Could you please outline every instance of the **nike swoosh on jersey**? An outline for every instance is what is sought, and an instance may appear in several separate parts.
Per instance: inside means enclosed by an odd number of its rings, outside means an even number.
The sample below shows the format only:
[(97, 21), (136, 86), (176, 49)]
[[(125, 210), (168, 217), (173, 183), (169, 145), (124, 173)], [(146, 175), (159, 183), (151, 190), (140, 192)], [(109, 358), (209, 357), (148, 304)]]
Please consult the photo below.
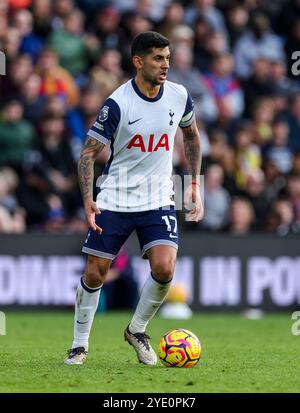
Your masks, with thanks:
[(170, 234), (169, 237), (172, 238), (179, 238), (177, 236)]
[(132, 121), (133, 122), (128, 121), (128, 125), (131, 125), (137, 122), (143, 118), (139, 118), (139, 119)]

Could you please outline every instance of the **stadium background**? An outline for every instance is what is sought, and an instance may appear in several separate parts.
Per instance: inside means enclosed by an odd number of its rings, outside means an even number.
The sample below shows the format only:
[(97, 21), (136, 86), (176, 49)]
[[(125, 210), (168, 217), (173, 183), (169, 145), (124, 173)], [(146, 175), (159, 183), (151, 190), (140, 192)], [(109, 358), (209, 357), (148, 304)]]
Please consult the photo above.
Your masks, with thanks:
[[(157, 30), (169, 38), (172, 45), (171, 67), (168, 78), (186, 86), (192, 95), (201, 136), (203, 156), (202, 172), (205, 176), (205, 218), (200, 224), (186, 223), (183, 212), (179, 211), (181, 238), (180, 258), (177, 272), (178, 281), (186, 284), (189, 302), (194, 309), (239, 309), (253, 306), (265, 309), (296, 309), (300, 301), (298, 242), (300, 227), (300, 79), (292, 55), (300, 46), (300, 2), (296, 0), (285, 1), (251, 0), (231, 1), (197, 0), (193, 1), (145, 0), (108, 1), (100, 0), (5, 0), (0, 5), (0, 49), (6, 55), (6, 75), (0, 78), (0, 305), (31, 305), (30, 289), (23, 289), (23, 298), (14, 297), (13, 283), (34, 285), (38, 264), (48, 271), (40, 273), (52, 294), (47, 275), (51, 278), (51, 257), (64, 256), (80, 257), (80, 250), (87, 228), (76, 176), (76, 163), (89, 126), (93, 123), (105, 98), (117, 87), (133, 75), (130, 59), (130, 44), (135, 35), (146, 30)], [(112, 285), (124, 282), (130, 290), (134, 284), (137, 292), (145, 273), (145, 263), (140, 263), (136, 243), (132, 240), (111, 274)], [(178, 129), (174, 155), (174, 173), (181, 176), (187, 173), (181, 133)], [(107, 291), (112, 307), (131, 308), (137, 298), (133, 295), (130, 303), (119, 303), (115, 295), (120, 286)], [(71, 298), (52, 299), (50, 295), (44, 304), (42, 299), (34, 304), (71, 305)], [(95, 177), (99, 175), (107, 159), (109, 147), (98, 157), (95, 167)], [(29, 259), (39, 255), (47, 260), (39, 264)], [(251, 297), (251, 282), (260, 298)], [(218, 292), (212, 293), (212, 285), (219, 285)], [(124, 279), (119, 275), (128, 268)]]
[[(290, 314), (299, 308), (300, 297), (299, 266), (300, 195), (300, 88), (298, 54), (300, 43), (300, 0), (194, 0), (171, 1), (167, 0), (0, 0), (0, 50), (6, 55), (6, 74), (0, 77), (0, 343), (1, 351), (0, 392), (158, 392), (299, 392), (299, 313)], [(166, 331), (178, 327), (187, 328), (199, 336), (204, 348), (199, 365), (193, 369), (167, 369), (158, 365), (150, 369), (137, 364), (135, 355), (122, 340), (122, 333), (131, 316), (139, 289), (148, 273), (147, 262), (140, 259), (136, 239), (132, 237), (109, 274), (110, 281), (102, 292), (99, 312), (95, 318), (88, 361), (83, 369), (70, 369), (61, 362), (72, 338), (74, 296), (85, 258), (80, 251), (87, 229), (76, 177), (76, 163), (88, 128), (93, 123), (104, 100), (116, 87), (131, 77), (130, 44), (136, 33), (153, 29), (170, 37), (172, 44), (170, 80), (184, 84), (193, 96), (203, 151), (202, 172), (205, 176), (205, 220), (198, 224), (184, 222), (184, 213), (179, 212), (181, 240), (175, 280), (184, 285), (186, 300), (195, 313), (189, 320), (154, 318), (148, 328), (154, 347)], [(180, 129), (175, 140), (174, 173), (181, 176), (187, 172)], [(96, 177), (101, 171), (109, 154), (107, 148), (98, 158), (95, 167)]]

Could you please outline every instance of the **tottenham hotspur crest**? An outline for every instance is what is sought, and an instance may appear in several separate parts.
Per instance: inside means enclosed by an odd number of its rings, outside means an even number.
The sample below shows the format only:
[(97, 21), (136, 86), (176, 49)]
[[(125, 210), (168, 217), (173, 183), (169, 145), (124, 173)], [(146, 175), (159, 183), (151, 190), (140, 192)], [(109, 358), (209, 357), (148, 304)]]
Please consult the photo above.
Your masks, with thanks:
[(169, 115), (171, 119), (170, 120), (169, 124), (172, 125), (173, 125), (174, 122), (173, 121), (174, 112), (172, 112), (171, 108), (169, 111)]
[(109, 107), (110, 106), (104, 106), (101, 110), (100, 114), (99, 115), (99, 121), (102, 122), (106, 121), (108, 119)]

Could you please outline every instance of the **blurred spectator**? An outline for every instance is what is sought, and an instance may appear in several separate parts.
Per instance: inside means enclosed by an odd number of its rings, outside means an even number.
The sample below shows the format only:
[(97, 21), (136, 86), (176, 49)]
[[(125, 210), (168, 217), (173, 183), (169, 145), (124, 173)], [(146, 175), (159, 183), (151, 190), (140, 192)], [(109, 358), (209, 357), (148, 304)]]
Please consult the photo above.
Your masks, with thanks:
[(203, 16), (199, 15), (196, 20), (194, 26), (194, 65), (202, 72), (209, 70), (211, 65), (211, 58), (209, 50), (207, 50), (207, 41), (208, 41), (211, 29), (207, 21)]
[[(205, 83), (213, 96), (220, 113), (226, 111), (228, 118), (236, 118), (242, 114), (244, 107), (243, 93), (238, 81), (234, 78), (233, 73), (234, 64), (232, 56), (229, 54), (221, 54), (214, 58), (213, 61), (211, 71), (204, 75)], [(225, 109), (221, 110), (223, 106)]]
[(207, 157), (204, 156), (203, 163), (203, 164), (205, 168), (207, 162), (208, 164), (212, 163), (216, 163), (221, 164), (221, 163), (223, 159), (224, 153), (228, 147), (227, 142), (227, 137), (223, 130), (217, 129), (213, 129), (209, 131), (209, 152)]
[(270, 65), (270, 70), (271, 80), (275, 88), (274, 92), (280, 93), (287, 98), (291, 98), (293, 94), (297, 89), (299, 92), (300, 85), (296, 81), (291, 79), (287, 77), (287, 65), (284, 59), (273, 60)]
[(269, 143), (272, 137), (272, 123), (274, 119), (275, 115), (273, 100), (267, 97), (262, 97), (257, 99), (254, 103), (252, 108), (253, 126), (253, 130), (254, 134), (253, 141), (255, 143), (261, 147)]
[(107, 76), (110, 74), (114, 76), (119, 83), (123, 80), (124, 72), (122, 71), (121, 62), (121, 55), (119, 51), (115, 49), (106, 49), (101, 56), (99, 60), (99, 66), (106, 72), (105, 75)]
[(65, 229), (67, 233), (72, 234), (79, 234), (86, 235), (89, 228), (86, 218), (84, 209), (83, 207), (79, 207), (78, 209), (68, 221)]
[(67, 114), (68, 107), (66, 101), (59, 96), (54, 95), (54, 96), (49, 97), (45, 102), (43, 109), (43, 115), (42, 119), (43, 121), (43, 117), (48, 117), (46, 116), (57, 118), (65, 118)]
[[(71, 143), (75, 157), (75, 160), (79, 158), (81, 148), (86, 138), (87, 131), (91, 126), (94, 122), (99, 113), (99, 109), (102, 105), (105, 99), (105, 97), (98, 88), (96, 84), (94, 85), (91, 84), (82, 90), (81, 99), (79, 105), (76, 109), (72, 110), (67, 113), (66, 123), (70, 133), (71, 137)], [(106, 152), (106, 146), (104, 150)]]
[[(288, 176), (287, 183), (287, 194), (292, 204), (293, 210), (297, 215), (298, 221), (299, 219), (300, 215), (299, 210), (300, 212), (300, 174), (298, 173), (292, 173)], [(300, 221), (297, 223), (300, 224)], [(300, 230), (300, 228), (297, 229)]]
[(29, 75), (29, 77), (20, 86), (20, 95), (24, 110), (24, 118), (31, 122), (34, 125), (38, 125), (44, 109), (44, 102), (40, 94), (41, 84), (42, 81), (39, 75), (33, 73)]
[[(76, 6), (83, 12), (86, 17), (87, 22), (91, 22), (93, 19), (98, 10), (106, 6), (106, 5), (112, 3), (108, 0), (76, 0)], [(114, 0), (114, 4), (115, 3), (117, 2)]]
[(223, 185), (224, 187), (228, 192), (231, 196), (237, 193), (238, 191), (235, 179), (235, 155), (234, 150), (227, 145), (225, 148), (223, 155), (221, 159), (220, 163), (222, 166), (224, 173), (224, 181)]
[[(283, 236), (287, 235), (291, 233), (299, 233), (299, 228), (297, 224), (295, 224), (294, 217), (293, 208), (292, 203), (287, 199), (283, 198), (275, 201), (272, 206), (271, 217), (272, 218), (277, 215), (277, 223), (276, 220), (273, 224), (274, 226), (270, 228), (270, 227), (266, 229), (271, 229), (279, 235)], [(268, 225), (272, 224), (269, 219), (267, 222)]]
[(42, 167), (45, 175), (51, 185), (53, 191), (61, 197), (65, 209), (71, 211), (76, 206), (77, 189), (76, 166), (69, 143), (63, 136), (64, 128), (64, 123), (62, 118), (49, 115), (48, 117), (44, 118), (42, 125), (42, 141), (38, 150), (41, 155), (40, 167)]
[(177, 26), (173, 28), (170, 38), (172, 39), (172, 43), (175, 47), (181, 45), (186, 46), (191, 49), (193, 49), (194, 43), (194, 33), (192, 29), (188, 26), (184, 25), (177, 25)]
[(194, 101), (194, 108), (196, 116), (208, 121), (213, 121), (217, 115), (217, 107), (212, 96), (205, 85), (201, 73), (192, 66), (192, 50), (186, 46), (181, 45), (174, 48), (172, 55), (172, 63), (168, 77), (170, 81), (183, 84), (190, 92)]
[(249, 173), (256, 170), (260, 168), (261, 162), (261, 155), (259, 147), (253, 143), (253, 126), (249, 123), (245, 122), (239, 126), (236, 132), (234, 137), (235, 141), (235, 152), (236, 174), (236, 180), (238, 187), (242, 189), (245, 188), (247, 177)]
[(19, 172), (20, 172), (22, 162), (25, 155), (32, 147), (35, 137), (35, 132), (33, 126), (27, 120), (23, 119), (23, 107), (21, 103), (15, 100), (5, 103), (2, 113), (2, 117), (0, 120), (0, 165), (4, 166), (5, 165), (13, 167)]
[(274, 201), (279, 195), (286, 186), (286, 180), (283, 174), (279, 170), (273, 160), (267, 159), (269, 160), (264, 160), (263, 166), (263, 170), (265, 174), (265, 185), (266, 195), (269, 201)]
[(51, 22), (52, 28), (55, 30), (59, 30), (63, 29), (64, 25), (64, 19), (71, 13), (72, 13), (75, 7), (74, 0), (55, 0), (51, 3), (53, 3), (53, 15), (54, 15)]
[(155, 7), (153, 0), (136, 0), (135, 3), (135, 7), (138, 12), (139, 13), (147, 18), (151, 20), (151, 12)]
[(1, 49), (5, 54), (7, 63), (8, 63), (17, 58), (18, 56), (21, 43), (21, 34), (20, 32), (17, 28), (13, 27), (9, 27), (5, 33), (2, 43)]
[(19, 100), (19, 96), (20, 92), (22, 86), (29, 76), (33, 71), (32, 63), (30, 57), (25, 55), (19, 55), (9, 64), (7, 76), (3, 77), (3, 81), (1, 84), (1, 89), (0, 102), (4, 103), (9, 99), (14, 99)]
[(4, 39), (5, 39), (7, 31), (8, 31), (8, 18), (6, 13), (1, 13), (1, 9), (0, 12), (0, 41), (1, 47)]
[(12, 168), (6, 167), (2, 167), (0, 170), (0, 205), (6, 208), (9, 212), (13, 213), (17, 207), (17, 200), (14, 193), (18, 185), (18, 177), (16, 173)]
[(290, 147), (292, 151), (300, 151), (300, 93), (296, 93), (293, 97), (291, 104), (291, 109), (288, 115), (288, 121), (290, 129), (289, 136), (289, 147)]
[(15, 191), (18, 185), (18, 177), (14, 170), (8, 167), (0, 168), (0, 233), (21, 233), (25, 232), (26, 228), (25, 217), (25, 210), (18, 205), (17, 199), (15, 195)]
[(23, 8), (29, 7), (31, 4), (31, 0), (8, 0), (3, 2), (9, 4), (9, 7), (13, 10), (17, 10)]
[[(47, 115), (42, 122), (42, 140), (37, 147), (29, 153), (25, 160), (24, 188), (21, 189), (20, 198), (28, 213), (28, 221), (37, 224), (43, 224), (50, 218), (55, 218), (55, 222), (50, 220), (51, 224), (58, 224), (65, 218), (65, 214), (72, 215), (81, 204), (78, 187), (77, 188), (76, 166), (69, 142), (63, 138), (64, 123), (62, 118), (51, 115)], [(36, 205), (40, 205), (40, 209), (36, 211)]]
[(300, 173), (300, 152), (296, 152), (293, 157), (292, 164), (291, 172), (294, 173)]
[(284, 35), (288, 33), (291, 27), (299, 18), (300, 20), (300, 5), (299, 0), (291, 0), (287, 2), (286, 1), (282, 2), (282, 5), (281, 9), (278, 14), (278, 28), (280, 32)]
[(52, 17), (52, 0), (32, 0), (31, 3), (32, 3), (31, 8), (34, 20), (34, 33), (40, 37), (45, 40), (52, 31), (52, 23), (51, 25)]
[(224, 174), (221, 166), (215, 164), (211, 164), (207, 169), (205, 173), (204, 190), (204, 198), (205, 212), (204, 217), (201, 223), (201, 227), (205, 229), (212, 230), (219, 230), (227, 224), (230, 201), (230, 198), (228, 193), (222, 186), (224, 178)]
[(46, 198), (48, 209), (47, 214), (44, 219), (42, 223), (42, 229), (50, 233), (59, 233), (63, 231), (65, 227), (66, 221), (66, 215), (63, 206), (62, 200), (56, 195), (52, 193)]
[(229, 39), (231, 48), (234, 48), (238, 39), (241, 37), (247, 26), (249, 18), (249, 14), (245, 6), (238, 2), (233, 2), (229, 7), (226, 14), (227, 26), (227, 30), (229, 35)]
[(40, 92), (41, 96), (45, 98), (52, 96), (59, 96), (67, 101), (68, 105), (72, 107), (77, 105), (79, 98), (79, 91), (74, 80), (68, 71), (59, 66), (58, 62), (58, 58), (56, 54), (52, 49), (44, 48), (39, 56), (36, 67), (38, 73), (41, 77), (42, 80)]
[(164, 10), (165, 12), (166, 6), (173, 0), (114, 0), (114, 2), (122, 12), (122, 13), (134, 10), (136, 9), (140, 14), (156, 22), (160, 20), (162, 15), (164, 15)]
[(228, 49), (224, 38), (222, 35), (222, 33), (213, 29), (209, 29), (208, 36), (206, 40), (205, 47), (206, 54), (205, 59), (206, 65), (202, 64), (201, 66), (203, 71), (206, 71), (210, 69), (212, 64), (213, 60), (215, 57), (228, 52)]
[(0, 234), (3, 233), (15, 233), (14, 227), (14, 223), (12, 218), (9, 213), (5, 208), (0, 205)]
[(182, 24), (184, 13), (184, 8), (179, 0), (174, 0), (167, 5), (163, 17), (156, 27), (156, 30), (163, 35), (173, 41), (172, 36), (173, 31), (178, 25)]
[(270, 203), (267, 197), (265, 190), (265, 179), (263, 171), (259, 169), (252, 171), (248, 174), (244, 193), (242, 193), (244, 197), (248, 199), (251, 203), (253, 207), (256, 219), (254, 225), (255, 229), (263, 229), (269, 209)]
[(236, 72), (239, 77), (246, 78), (250, 76), (252, 72), (252, 62), (259, 57), (264, 57), (267, 59), (280, 59), (284, 58), (284, 51), (280, 37), (271, 32), (269, 19), (266, 15), (260, 12), (256, 12), (250, 19), (250, 30), (244, 33), (237, 42), (235, 46), (234, 51), (236, 66)]
[(14, 24), (19, 31), (21, 38), (20, 51), (21, 53), (30, 55), (33, 61), (35, 61), (38, 55), (43, 47), (44, 43), (40, 37), (33, 33), (33, 19), (32, 15), (30, 11), (25, 9), (21, 9), (15, 13), (14, 18)]
[(215, 6), (215, 0), (194, 0), (191, 6), (186, 9), (185, 15), (184, 19), (187, 24), (191, 26), (193, 25), (198, 15), (203, 15), (212, 29), (221, 33), (223, 38), (227, 40), (227, 33), (224, 18), (222, 14)]
[[(224, 176), (223, 187), (228, 191), (230, 195), (236, 194), (237, 188), (235, 181), (235, 155), (233, 149), (228, 145), (227, 141), (227, 137), (222, 130), (215, 129), (209, 132), (209, 147), (207, 155), (203, 155), (203, 162), (202, 162), (204, 173), (205, 173), (207, 167), (212, 164), (218, 164), (222, 167)], [(203, 133), (201, 131), (201, 138)]]
[(286, 173), (290, 171), (292, 166), (292, 152), (288, 146), (289, 126), (287, 122), (283, 120), (278, 119), (273, 122), (272, 129), (272, 140), (266, 151), (265, 155), (267, 159), (271, 159), (276, 165), (279, 171), (283, 173)]
[(274, 88), (270, 76), (271, 67), (271, 63), (266, 59), (262, 57), (254, 59), (252, 64), (253, 68), (253, 72), (251, 76), (246, 80), (242, 81), (242, 85), (245, 95), (245, 115), (248, 116), (250, 115), (250, 111), (254, 103), (258, 98), (270, 96), (273, 94)]
[(93, 67), (90, 72), (90, 77), (105, 98), (111, 94), (122, 82), (124, 75), (121, 65), (122, 58), (121, 54), (118, 50), (114, 49), (106, 49), (99, 58), (97, 62)]
[(101, 48), (104, 50), (109, 49), (116, 49), (120, 48), (121, 43), (121, 39), (123, 34), (122, 30), (119, 26), (121, 16), (119, 12), (117, 7), (112, 4), (108, 3), (103, 6), (98, 10), (94, 19), (94, 31), (96, 35), (100, 40), (101, 44)]
[(78, 10), (73, 10), (64, 17), (63, 24), (64, 22), (63, 29), (53, 32), (49, 39), (49, 46), (56, 52), (59, 59), (59, 62), (62, 67), (67, 70), (76, 78), (84, 74), (87, 70), (91, 61), (95, 58), (99, 50), (99, 45), (96, 37), (83, 33), (84, 25), (84, 15)]
[(251, 204), (247, 199), (237, 197), (232, 199), (230, 210), (230, 221), (228, 229), (229, 233), (233, 235), (246, 235), (252, 230), (252, 226), (255, 220), (255, 214), (253, 208)]

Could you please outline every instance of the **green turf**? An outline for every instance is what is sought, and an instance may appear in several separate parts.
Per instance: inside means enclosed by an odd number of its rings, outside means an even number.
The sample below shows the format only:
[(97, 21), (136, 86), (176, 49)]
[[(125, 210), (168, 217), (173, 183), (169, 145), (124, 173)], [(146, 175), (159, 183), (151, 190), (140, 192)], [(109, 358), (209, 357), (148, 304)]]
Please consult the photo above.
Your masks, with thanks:
[(123, 341), (123, 330), (130, 318), (130, 313), (111, 313), (97, 314), (94, 324), (90, 344), (90, 352), (86, 364), (82, 366), (67, 366), (62, 363), (65, 353), (71, 342), (73, 317), (72, 312), (64, 313), (20, 313), (8, 312), (6, 316), (7, 336), (0, 336), (1, 361), (0, 366), (0, 392), (133, 392), (185, 392), (189, 393), (212, 392), (300, 392), (300, 386), (300, 336), (291, 335), (291, 314), (267, 315), (259, 320), (247, 320), (238, 315), (195, 315), (191, 320), (185, 321), (164, 320), (156, 316), (149, 326), (149, 331), (155, 349), (164, 331), (178, 327), (186, 328), (197, 334), (202, 342), (203, 350), (202, 358), (196, 367), (188, 369), (165, 368), (161, 364), (154, 367), (138, 364), (135, 354), (131, 347)]

